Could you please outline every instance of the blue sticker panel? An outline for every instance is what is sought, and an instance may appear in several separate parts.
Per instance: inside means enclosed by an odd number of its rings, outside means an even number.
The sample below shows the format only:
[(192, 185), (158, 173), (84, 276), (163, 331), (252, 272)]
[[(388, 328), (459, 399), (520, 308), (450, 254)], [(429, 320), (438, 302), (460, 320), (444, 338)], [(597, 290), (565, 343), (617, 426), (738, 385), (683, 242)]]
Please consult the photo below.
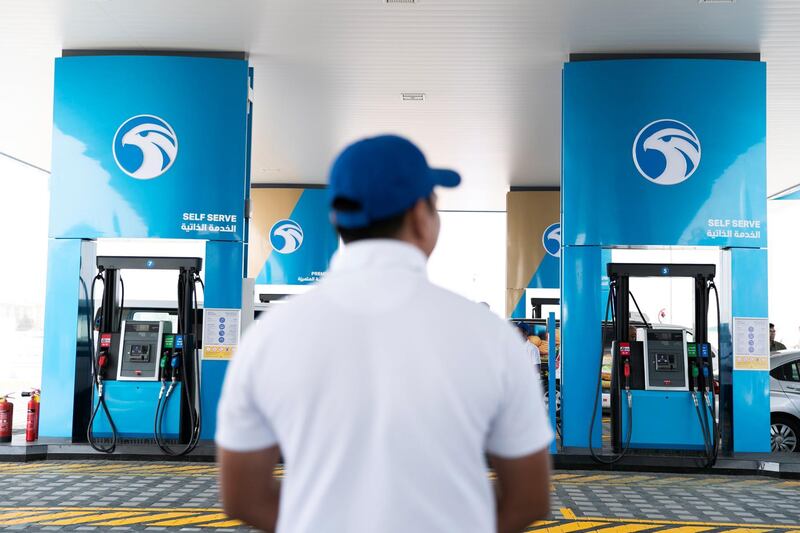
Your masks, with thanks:
[(51, 190), (50, 236), (80, 238), (117, 237), (198, 238), (216, 240), (242, 240), (244, 235), (244, 205), (249, 193), (247, 186), (248, 128), (247, 116), (248, 72), (247, 61), (189, 57), (139, 56), (83, 56), (56, 59)]
[(564, 65), (563, 112), (563, 174), (562, 179), (563, 245), (695, 245), (751, 247), (766, 247), (766, 64), (748, 61), (656, 59), (644, 60), (587, 61)]
[(307, 189), (302, 192), (289, 218), (275, 222), (269, 232), (271, 252), (256, 280), (256, 284), (273, 284), (304, 285), (316, 282), (328, 268), (332, 256), (338, 248), (339, 240), (334, 229), (329, 220), (329, 211), (327, 191), (323, 189)]

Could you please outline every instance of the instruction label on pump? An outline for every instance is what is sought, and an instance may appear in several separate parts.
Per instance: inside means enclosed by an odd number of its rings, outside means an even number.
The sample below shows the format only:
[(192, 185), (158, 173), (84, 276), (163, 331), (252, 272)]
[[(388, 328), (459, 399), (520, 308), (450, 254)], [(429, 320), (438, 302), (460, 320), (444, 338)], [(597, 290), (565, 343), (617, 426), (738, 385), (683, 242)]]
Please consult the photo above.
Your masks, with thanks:
[(212, 360), (230, 360), (239, 342), (241, 309), (216, 309), (206, 308), (204, 312), (203, 343), (203, 359)]
[(734, 359), (733, 370), (742, 370), (768, 371), (770, 350), (769, 335), (769, 320), (765, 318), (747, 318), (733, 317), (733, 351)]

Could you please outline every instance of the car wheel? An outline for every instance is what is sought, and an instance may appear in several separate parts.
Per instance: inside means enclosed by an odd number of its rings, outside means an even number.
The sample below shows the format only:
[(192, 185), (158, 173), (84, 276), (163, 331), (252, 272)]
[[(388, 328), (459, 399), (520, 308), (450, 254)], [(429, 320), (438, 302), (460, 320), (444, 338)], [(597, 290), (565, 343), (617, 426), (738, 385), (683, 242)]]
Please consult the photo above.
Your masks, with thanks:
[[(560, 390), (556, 390), (556, 411), (557, 415), (560, 415), (561, 405), (561, 394)], [(549, 392), (546, 388), (543, 394), (543, 399), (546, 407), (549, 412)]]
[(800, 436), (800, 425), (797, 420), (787, 416), (781, 415), (772, 416), (770, 436), (771, 434), (771, 450), (774, 452), (791, 452), (800, 451), (798, 447), (798, 439)]

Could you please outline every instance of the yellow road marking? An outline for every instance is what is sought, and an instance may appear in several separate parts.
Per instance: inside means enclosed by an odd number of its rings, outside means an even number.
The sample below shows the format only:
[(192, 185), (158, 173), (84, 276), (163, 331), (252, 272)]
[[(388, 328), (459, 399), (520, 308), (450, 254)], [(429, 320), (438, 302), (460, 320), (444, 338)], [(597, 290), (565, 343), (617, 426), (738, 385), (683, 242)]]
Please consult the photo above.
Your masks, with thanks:
[(759, 485), (774, 483), (774, 480), (770, 479), (753, 479), (741, 481), (735, 484), (744, 486)]
[(724, 533), (766, 533), (773, 530), (771, 529), (763, 529), (751, 528), (739, 528), (728, 530)]
[(19, 469), (27, 469), (34, 468), (39, 465), (36, 463), (26, 463), (28, 464), (14, 465), (9, 464), (2, 467), (0, 467), (0, 471), (8, 469), (12, 470)]
[(598, 522), (579, 521), (557, 526), (546, 527), (546, 531), (549, 533), (566, 533), (575, 532), (607, 525), (607, 522)]
[(41, 513), (31, 516), (7, 520), (8, 516), (0, 516), (0, 525), (16, 525), (25, 524), (48, 520), (81, 516), (91, 513), (92, 512), (87, 510), (85, 511), (68, 511), (53, 513)]
[(582, 474), (557, 474), (552, 476), (552, 479), (558, 481), (564, 480), (572, 478), (581, 477), (584, 475)]
[[(40, 464), (32, 463), (23, 465), (7, 466), (0, 466), (0, 475), (21, 475), (49, 473), (71, 475), (137, 475), (141, 476), (156, 475), (203, 476), (216, 475), (218, 471), (218, 466), (212, 463), (153, 465), (140, 465), (128, 463), (114, 464), (71, 463), (63, 464), (44, 463)], [(276, 475), (280, 475), (281, 470), (276, 469)]]
[(564, 507), (560, 509), (560, 511), (563, 517), (567, 519), (575, 519), (576, 517), (575, 513), (569, 508), (565, 507)]
[(223, 513), (216, 513), (200, 516), (196, 516), (156, 522), (148, 525), (155, 526), (179, 526), (197, 524), (204, 522), (216, 520), (227, 519), (227, 515)]
[(638, 476), (633, 476), (625, 477), (621, 476), (617, 479), (608, 481), (608, 484), (612, 484), (617, 485), (637, 483), (644, 481), (648, 481), (654, 479), (653, 476), (644, 476), (640, 475)]
[[(616, 518), (594, 517), (577, 517), (575, 521), (597, 521), (597, 520), (614, 523), (655, 525), (664, 526), (706, 526), (710, 528), (753, 528), (754, 524), (739, 523), (717, 522), (689, 521), (667, 520), (638, 519), (632, 518)], [(754, 527), (761, 528), (778, 529), (797, 528), (797, 526), (778, 525), (766, 524), (758, 524)], [(668, 531), (676, 531), (672, 529)]]
[(631, 524), (627, 525), (617, 526), (609, 528), (605, 528), (601, 530), (604, 533), (633, 533), (661, 527), (661, 525), (655, 524)]
[(652, 483), (657, 484), (664, 484), (673, 482), (677, 483), (678, 482), (682, 482), (691, 481), (692, 479), (685, 476), (670, 476), (663, 478), (656, 478), (652, 480)]
[(46, 511), (18, 511), (14, 512), (11, 512), (0, 514), (0, 520), (4, 520), (12, 518), (24, 516), (28, 516), (45, 512)]
[[(96, 513), (117, 511), (121, 512), (125, 511), (133, 513), (152, 512), (165, 512), (165, 508), (161, 507), (78, 507), (74, 506), (54, 507), (44, 507), (40, 506), (22, 507), (17, 506), (15, 507), (0, 507), (0, 512), (7, 511), (43, 511), (52, 512), (72, 510), (84, 510), (88, 512), (96, 512)], [(192, 512), (196, 513), (205, 512), (221, 512), (220, 507), (188, 507), (179, 509), (182, 512)]]
[(82, 524), (112, 518), (136, 516), (140, 516), (146, 513), (146, 511), (129, 511), (123, 511), (108, 513), (99, 512), (96, 514), (75, 518), (71, 518), (42, 523), (45, 525), (69, 525)]
[(114, 520), (98, 522), (94, 525), (111, 526), (121, 526), (146, 522), (191, 516), (197, 514), (190, 512), (164, 512), (152, 515), (150, 514), (143, 516), (139, 516), (131, 518), (122, 518)]
[(712, 527), (705, 527), (687, 526), (682, 527), (674, 527), (667, 530), (671, 533), (697, 533), (700, 531), (707, 531), (710, 529), (715, 529)]
[(592, 481), (600, 481), (617, 478), (619, 476), (613, 475), (590, 475), (590, 476), (572, 480), (575, 482), (583, 484)]
[(242, 522), (235, 520), (225, 520), (227, 521), (215, 522), (207, 524), (201, 524), (200, 527), (236, 527), (242, 525)]

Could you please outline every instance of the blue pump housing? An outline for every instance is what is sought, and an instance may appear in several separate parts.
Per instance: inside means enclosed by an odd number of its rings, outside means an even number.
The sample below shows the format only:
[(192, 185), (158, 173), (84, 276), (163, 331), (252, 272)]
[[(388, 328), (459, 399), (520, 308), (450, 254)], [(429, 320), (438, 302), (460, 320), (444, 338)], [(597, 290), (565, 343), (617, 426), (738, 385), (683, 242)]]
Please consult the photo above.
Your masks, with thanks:
[[(633, 390), (632, 395), (632, 414), (633, 422), (630, 445), (632, 449), (690, 450), (705, 451), (705, 444), (702, 429), (690, 392), (682, 391), (647, 391)], [(626, 392), (622, 391), (623, 406), (622, 411), (622, 429), (623, 445), (627, 435), (629, 420)], [(710, 412), (707, 416), (709, 435), (713, 435)], [(702, 393), (698, 398), (698, 402), (703, 402)], [(706, 407), (701, 403), (701, 415)]]
[[(161, 382), (139, 382), (109, 381), (104, 383), (104, 392), (107, 406), (115, 423), (120, 438), (137, 439), (142, 438), (153, 439), (155, 416)], [(163, 418), (162, 433), (165, 439), (178, 439), (180, 428), (180, 396), (182, 392), (182, 383), (176, 383), (171, 395)], [(105, 414), (101, 408), (96, 417), (93, 426), (94, 436), (102, 438), (112, 437), (111, 428)], [(96, 396), (93, 404), (97, 403)]]

